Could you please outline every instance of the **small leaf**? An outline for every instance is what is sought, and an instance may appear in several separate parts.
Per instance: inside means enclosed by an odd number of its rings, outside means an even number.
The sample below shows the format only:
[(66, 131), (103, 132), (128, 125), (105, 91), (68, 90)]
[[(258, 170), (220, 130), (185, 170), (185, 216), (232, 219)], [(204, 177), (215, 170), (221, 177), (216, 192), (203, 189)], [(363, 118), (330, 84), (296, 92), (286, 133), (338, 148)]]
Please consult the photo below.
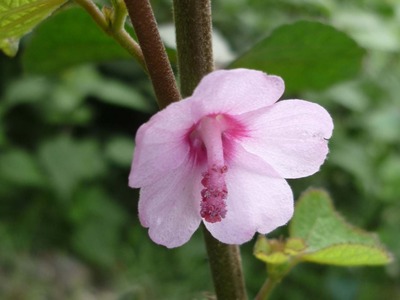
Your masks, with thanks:
[(263, 235), (259, 235), (256, 243), (254, 249), (254, 254), (256, 258), (263, 261), (268, 264), (283, 264), (289, 262), (290, 259), (305, 249), (305, 245), (302, 239), (294, 238), (290, 238), (285, 241), (281, 240), (272, 239), (268, 239)]
[(230, 65), (231, 68), (241, 68), (239, 67), (258, 69), (266, 72), (270, 74), (275, 74), (281, 76), (285, 79), (286, 88), (286, 92), (291, 93), (295, 93), (307, 89), (311, 89), (320, 90), (326, 88), (335, 83), (341, 81), (354, 77), (360, 69), (363, 56), (365, 51), (361, 48), (347, 35), (331, 26), (317, 22), (309, 21), (299, 21), (292, 24), (282, 26), (278, 28), (268, 37), (262, 40)]
[(310, 190), (303, 194), (296, 206), (295, 213), (290, 225), (290, 236), (303, 239), (307, 246), (303, 253), (302, 259), (306, 261), (310, 261), (318, 263), (353, 266), (356, 265), (373, 265), (386, 264), (391, 261), (391, 256), (382, 246), (375, 235), (354, 227), (345, 222), (343, 218), (335, 211), (332, 202), (327, 193), (321, 190)]
[(55, 10), (61, 6), (67, 0), (22, 0), (18, 1), (6, 0), (0, 0), (0, 50), (3, 50), (8, 56), (13, 56), (17, 53), (19, 39), (25, 34), (31, 31), (35, 26), (46, 18)]
[(274, 240), (268, 240), (265, 236), (261, 235), (258, 238), (254, 248), (254, 254), (256, 258), (265, 262), (269, 264), (283, 264), (287, 262), (290, 257), (281, 251), (284, 246), (280, 241)]
[(73, 8), (58, 14), (54, 16), (37, 28), (27, 44), (23, 56), (23, 63), (24, 67), (28, 72), (41, 73), (53, 73), (75, 65), (90, 62), (101, 62), (119, 59), (131, 59), (130, 54), (102, 31), (85, 11), (79, 8)]
[(306, 247), (306, 246), (303, 240), (298, 238), (290, 238), (288, 239), (287, 239), (284, 251), (289, 254), (291, 255), (295, 255), (303, 251)]

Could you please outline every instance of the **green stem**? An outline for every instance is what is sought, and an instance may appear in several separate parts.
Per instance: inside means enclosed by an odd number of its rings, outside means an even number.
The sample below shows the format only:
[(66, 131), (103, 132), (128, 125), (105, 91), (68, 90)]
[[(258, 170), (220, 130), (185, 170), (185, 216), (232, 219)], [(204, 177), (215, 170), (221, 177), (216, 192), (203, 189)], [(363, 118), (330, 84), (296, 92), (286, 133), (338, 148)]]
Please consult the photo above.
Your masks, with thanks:
[[(210, 0), (174, 0), (174, 16), (176, 28), (176, 34), (178, 58), (178, 65), (181, 87), (181, 92), (184, 97), (190, 96), (202, 77), (213, 70), (214, 66), (212, 50), (212, 34), (211, 11), (211, 4)], [(204, 226), (204, 236), (217, 298), (220, 300), (242, 300), (247, 299), (241, 263), (240, 251), (238, 245), (227, 245), (220, 242), (213, 237)]]
[(255, 300), (267, 300), (270, 296), (273, 290), (277, 285), (280, 281), (281, 280), (277, 280), (270, 277), (268, 277), (266, 281), (264, 283), (256, 297)]
[[(102, 30), (113, 38), (125, 49), (135, 58), (146, 72), (147, 71), (142, 51), (137, 43), (125, 30), (123, 25), (125, 24), (121, 22), (121, 16), (119, 13), (118, 25), (114, 26), (112, 20), (107, 19), (101, 10), (90, 0), (75, 0), (76, 4), (77, 3), (87, 11), (92, 18)], [(124, 23), (125, 22), (125, 18), (123, 18)]]
[(216, 294), (218, 300), (228, 300), (232, 299), (239, 300), (243, 300), (247, 299), (241, 263), (240, 248), (236, 245), (230, 245), (224, 244), (215, 239), (203, 225), (203, 229), (206, 246)]
[(113, 6), (112, 25), (114, 31), (118, 31), (124, 29), (125, 25), (126, 18), (128, 14), (127, 11), (125, 4), (123, 0), (112, 0)]
[(279, 265), (273, 264), (267, 264), (268, 277), (261, 288), (256, 297), (255, 300), (267, 300), (271, 296), (272, 292), (277, 285), (281, 283), (284, 278), (301, 260), (300, 258), (293, 258), (286, 264)]
[(125, 0), (126, 6), (141, 47), (149, 73), (160, 108), (163, 108), (172, 102), (180, 100), (180, 95), (172, 69), (158, 31), (157, 25), (151, 6), (148, 0)]

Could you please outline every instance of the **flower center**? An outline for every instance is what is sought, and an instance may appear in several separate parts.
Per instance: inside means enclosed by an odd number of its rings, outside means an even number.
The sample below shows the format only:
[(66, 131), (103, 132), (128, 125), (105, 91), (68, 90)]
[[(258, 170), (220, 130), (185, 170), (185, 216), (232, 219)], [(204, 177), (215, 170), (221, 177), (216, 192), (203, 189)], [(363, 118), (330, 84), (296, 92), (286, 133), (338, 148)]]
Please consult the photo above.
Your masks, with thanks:
[(222, 137), (225, 126), (222, 115), (204, 117), (197, 126), (197, 131), (206, 149), (208, 166), (208, 170), (202, 174), (203, 178), (201, 182), (204, 188), (201, 192), (202, 197), (200, 214), (206, 221), (211, 223), (220, 222), (226, 215), (227, 211), (225, 202), (228, 193), (225, 181), (225, 173), (229, 170), (225, 164)]

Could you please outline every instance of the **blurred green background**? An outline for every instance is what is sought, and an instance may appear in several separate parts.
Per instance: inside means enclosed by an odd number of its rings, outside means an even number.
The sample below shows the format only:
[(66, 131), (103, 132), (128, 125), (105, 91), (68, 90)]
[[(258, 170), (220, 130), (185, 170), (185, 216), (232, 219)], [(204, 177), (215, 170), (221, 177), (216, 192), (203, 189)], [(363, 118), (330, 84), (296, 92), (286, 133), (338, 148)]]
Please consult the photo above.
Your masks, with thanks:
[[(189, 242), (180, 248), (169, 250), (153, 244), (137, 220), (138, 191), (126, 187), (137, 128), (157, 110), (151, 85), (139, 66), (111, 40), (101, 34), (80, 9), (63, 9), (22, 40), (18, 56), (12, 59), (0, 53), (0, 299), (204, 299), (211, 294), (212, 286), (201, 232), (197, 232)], [(284, 98), (301, 98), (320, 103), (332, 114), (335, 125), (334, 135), (330, 142), (330, 156), (320, 172), (309, 178), (290, 181), (296, 198), (309, 186), (326, 188), (333, 198), (336, 206), (349, 222), (377, 233), (398, 261), (400, 254), (400, 4), (397, 0), (364, 0), (350, 1), (327, 0), (222, 0), (213, 2), (214, 27), (218, 31), (217, 66), (224, 67), (280, 26), (300, 20), (320, 21), (342, 31), (359, 45), (347, 44), (339, 39), (333, 47), (350, 49), (345, 55), (324, 57), (326, 64), (316, 71), (313, 63), (305, 63), (304, 74), (289, 77), (295, 66), (284, 58), (278, 66), (264, 63), (260, 53), (257, 62), (265, 71), (284, 76), (288, 88)], [(342, 268), (303, 264), (295, 268), (273, 295), (272, 299), (318, 299), (349, 300), (400, 299), (400, 266), (396, 260), (390, 266), (371, 268)], [(254, 297), (265, 278), (265, 266), (251, 255), (254, 241), (242, 246), (244, 268), (250, 298)], [(172, 21), (171, 1), (151, 1), (174, 63), (174, 54), (168, 27)], [(292, 57), (298, 51), (299, 58), (307, 59), (306, 37), (290, 40)], [(267, 45), (270, 52), (265, 52), (265, 61), (281, 52), (270, 45), (281, 45), (282, 37), (278, 42)], [(319, 40), (317, 44), (323, 51), (331, 49), (328, 42)], [(343, 79), (328, 81), (328, 77), (334, 73), (343, 74)], [(284, 235), (287, 230), (283, 227), (270, 236)], [(308, 70), (315, 75), (307, 86)], [(344, 67), (338, 64), (344, 58)], [(245, 61), (240, 66), (252, 64)]]

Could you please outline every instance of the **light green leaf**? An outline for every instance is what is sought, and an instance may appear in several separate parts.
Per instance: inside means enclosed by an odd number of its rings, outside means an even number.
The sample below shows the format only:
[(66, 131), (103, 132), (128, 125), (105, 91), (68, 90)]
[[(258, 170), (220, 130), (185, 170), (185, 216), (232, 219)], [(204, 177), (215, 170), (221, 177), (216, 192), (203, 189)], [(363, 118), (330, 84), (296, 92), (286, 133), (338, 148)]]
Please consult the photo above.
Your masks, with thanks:
[(361, 48), (347, 35), (331, 26), (317, 22), (309, 21), (299, 21), (292, 24), (282, 26), (278, 28), (268, 37), (262, 40), (230, 65), (231, 68), (250, 68), (262, 70), (270, 74), (275, 74), (283, 77), (286, 85), (286, 91), (290, 93), (294, 93), (308, 89), (320, 90), (326, 88), (335, 83), (341, 81), (354, 77), (360, 69), (363, 56), (365, 51)]
[(352, 266), (355, 265), (374, 265), (385, 264), (391, 261), (391, 256), (382, 246), (375, 235), (361, 230), (350, 225), (335, 211), (332, 202), (327, 193), (321, 190), (310, 190), (303, 194), (296, 206), (295, 213), (290, 225), (290, 236), (303, 239), (307, 246), (303, 253), (302, 260), (320, 263)]
[(302, 259), (311, 262), (335, 265), (341, 266), (372, 265), (383, 265), (389, 262), (390, 258), (387, 252), (382, 248), (369, 245), (355, 244), (341, 244), (333, 245), (310, 254), (302, 256)]
[(10, 0), (0, 0), (0, 49), (10, 56), (14, 56), (17, 52), (19, 39), (25, 34), (29, 32), (39, 23), (50, 15), (55, 10), (61, 6), (67, 0), (22, 0), (18, 1)]

